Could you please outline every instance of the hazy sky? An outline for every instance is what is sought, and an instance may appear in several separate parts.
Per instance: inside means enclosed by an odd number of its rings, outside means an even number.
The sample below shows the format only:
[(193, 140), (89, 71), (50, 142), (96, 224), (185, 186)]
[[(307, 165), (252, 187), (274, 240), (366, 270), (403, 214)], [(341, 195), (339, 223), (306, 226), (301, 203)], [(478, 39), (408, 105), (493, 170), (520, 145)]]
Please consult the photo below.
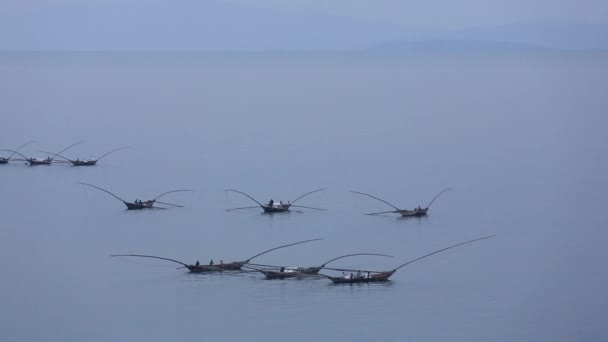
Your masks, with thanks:
[(299, 48), (306, 49), (337, 49), (361, 47), (397, 39), (425, 39), (432, 35), (458, 30), (511, 25), (608, 25), (608, 2), (597, 0), (540, 0), (536, 1), (518, 0), (407, 1), (389, 0), (335, 0), (331, 1), (311, 0), (175, 0), (3, 0), (0, 6), (0, 49), (200, 49), (207, 50)]

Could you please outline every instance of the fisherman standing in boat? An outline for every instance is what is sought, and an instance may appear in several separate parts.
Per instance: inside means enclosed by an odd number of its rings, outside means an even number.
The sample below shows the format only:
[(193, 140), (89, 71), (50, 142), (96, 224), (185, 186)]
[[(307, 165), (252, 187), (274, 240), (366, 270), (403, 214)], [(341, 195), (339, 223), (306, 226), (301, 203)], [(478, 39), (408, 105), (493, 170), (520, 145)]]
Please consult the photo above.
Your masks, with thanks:
[(270, 207), (273, 207), (274, 203), (273, 199), (270, 199), (269, 204)]
[(200, 266), (200, 262), (197, 260), (195, 264), (195, 266)]
[(213, 266), (214, 264), (213, 260), (211, 259), (209, 263), (209, 266)]

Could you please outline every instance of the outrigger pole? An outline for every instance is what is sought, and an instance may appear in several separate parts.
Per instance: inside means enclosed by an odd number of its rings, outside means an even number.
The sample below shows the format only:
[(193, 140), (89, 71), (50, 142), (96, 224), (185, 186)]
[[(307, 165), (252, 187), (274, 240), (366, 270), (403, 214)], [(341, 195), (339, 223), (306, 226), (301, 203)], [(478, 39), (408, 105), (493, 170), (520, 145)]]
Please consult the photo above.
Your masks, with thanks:
[[(483, 240), (492, 238), (498, 235), (492, 235), (484, 237), (475, 239), (453, 245), (443, 248), (422, 256), (409, 261), (405, 263), (400, 265), (392, 270), (387, 272), (395, 272), (400, 269), (408, 265), (423, 259), (431, 256), (448, 250), (452, 248)], [(329, 268), (326, 269), (338, 271), (351, 272), (360, 271), (364, 272), (383, 273), (388, 271), (376, 271), (356, 269)]]
[(269, 252), (279, 249), (288, 247), (309, 242), (314, 241), (322, 240), (322, 238), (316, 238), (297, 242), (272, 248), (257, 254), (244, 261), (233, 262), (222, 265), (189, 265), (183, 262), (174, 259), (163, 257), (150, 255), (136, 254), (115, 254), (110, 256), (115, 257), (137, 257), (152, 258), (170, 261), (181, 265), (187, 268), (192, 272), (211, 271), (239, 270), (251, 260)]
[(142, 209), (146, 208), (155, 209), (165, 209), (167, 208), (154, 207), (153, 204), (158, 203), (172, 206), (177, 207), (184, 207), (180, 205), (173, 204), (157, 201), (157, 199), (163, 196), (171, 193), (178, 192), (195, 191), (193, 190), (189, 190), (183, 189), (167, 191), (159, 195), (155, 198), (141, 203), (136, 203), (128, 202), (109, 191), (94, 185), (87, 183), (81, 182), (80, 184), (92, 187), (104, 192), (114, 197), (124, 203), (127, 207), (127, 209)]
[(377, 197), (370, 194), (357, 191), (349, 191), (356, 194), (364, 195), (384, 203), (390, 206), (396, 210), (393, 211), (387, 211), (364, 214), (367, 215), (377, 215), (389, 213), (399, 213), (399, 214), (412, 216), (412, 211), (415, 217), (416, 212), (417, 213), (423, 216), (426, 212), (434, 202), (440, 195), (449, 190), (454, 190), (451, 188), (446, 188), (437, 194), (429, 203), (426, 207), (417, 212), (415, 210), (413, 211), (400, 209), (394, 205), (382, 199)]

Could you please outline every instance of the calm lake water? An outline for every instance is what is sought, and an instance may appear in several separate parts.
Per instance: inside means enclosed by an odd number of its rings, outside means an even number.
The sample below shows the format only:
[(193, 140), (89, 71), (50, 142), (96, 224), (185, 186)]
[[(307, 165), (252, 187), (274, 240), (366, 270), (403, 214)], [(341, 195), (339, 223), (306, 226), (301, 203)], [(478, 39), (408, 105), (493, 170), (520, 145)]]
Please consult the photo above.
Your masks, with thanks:
[[(14, 148), (29, 140), (37, 141), (23, 149), (25, 155), (43, 157), (76, 141), (87, 140), (64, 154), (74, 158), (96, 157), (119, 146), (130, 146), (103, 159), (97, 167), (29, 167), (20, 162), (0, 166), (0, 336), (3, 341), (275, 341), (598, 341), (608, 339), (605, 325), (608, 279), (604, 262), (608, 259), (605, 206), (607, 202), (608, 54), (418, 55), (404, 56), (356, 55), (173, 54), (5, 53), (0, 55), (0, 102), (2, 106), (0, 148)], [(362, 252), (388, 253), (395, 258), (361, 257), (339, 260), (332, 266), (386, 270), (434, 250), (493, 233), (498, 237), (441, 253), (398, 270), (389, 283), (337, 287), (325, 279), (268, 281), (257, 274), (190, 274), (162, 260), (109, 257), (118, 253), (154, 254), (188, 262), (243, 260), (271, 247), (311, 238), (325, 239), (276, 251), (254, 260), (266, 264), (312, 266), (343, 254)], [(228, 212), (224, 209), (253, 205), (247, 198), (223, 189), (239, 189), (262, 201), (286, 201), (320, 187), (330, 188), (300, 200), (298, 204), (329, 209), (269, 216), (254, 210)], [(128, 212), (118, 200), (78, 182), (100, 185), (126, 200), (147, 199), (172, 189), (196, 189), (163, 197), (164, 201), (186, 205), (176, 209)], [(453, 187), (434, 203), (427, 218), (415, 219), (361, 215), (392, 208), (348, 190), (367, 191), (403, 208), (425, 205), (445, 187)]]

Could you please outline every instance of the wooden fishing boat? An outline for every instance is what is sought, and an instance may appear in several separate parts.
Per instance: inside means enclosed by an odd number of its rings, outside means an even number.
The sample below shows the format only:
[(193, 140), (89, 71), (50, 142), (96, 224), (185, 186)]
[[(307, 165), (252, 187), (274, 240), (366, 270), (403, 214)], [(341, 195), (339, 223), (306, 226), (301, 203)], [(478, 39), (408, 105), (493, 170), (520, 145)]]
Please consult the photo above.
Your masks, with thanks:
[(98, 161), (99, 161), (103, 158), (115, 152), (128, 148), (129, 147), (120, 147), (104, 154), (98, 158), (93, 158), (85, 159), (81, 160), (80, 158), (74, 159), (70, 159), (59, 154), (49, 152), (45, 152), (45, 153), (49, 153), (66, 161), (70, 163), (74, 166), (92, 166), (96, 165)]
[(48, 158), (31, 158), (26, 161), (32, 166), (41, 165), (51, 165), (51, 164), (53, 160), (51, 157), (46, 157)]
[(399, 210), (399, 214), (403, 217), (410, 217), (423, 216), (427, 215), (428, 210), (429, 208), (427, 207), (425, 208), (416, 208), (413, 210), (409, 210), (405, 209), (403, 210)]
[(353, 193), (362, 195), (370, 197), (386, 204), (394, 208), (395, 210), (379, 212), (364, 214), (367, 215), (378, 215), (392, 213), (396, 213), (401, 215), (401, 217), (417, 217), (426, 216), (430, 207), (439, 196), (445, 192), (453, 188), (446, 188), (436, 195), (426, 207), (422, 208), (420, 206), (412, 210), (404, 209), (400, 209), (392, 204), (384, 200), (374, 196), (370, 194), (357, 191), (350, 191)]
[[(24, 158), (24, 160), (27, 164), (31, 166), (46, 165), (50, 165), (53, 163), (54, 157), (41, 158), (37, 158), (27, 157), (19, 152), (17, 151), (7, 150), (19, 155)], [(72, 147), (82, 143), (82, 141), (81, 141), (68, 146), (59, 152), (57, 153), (50, 153), (56, 155), (63, 153)]]
[[(471, 240), (450, 246), (430, 253), (407, 262), (389, 271), (374, 271), (350, 269), (326, 268), (335, 271), (343, 271), (343, 276), (332, 276), (321, 274), (320, 275), (325, 277), (332, 281), (335, 284), (353, 284), (358, 283), (381, 282), (389, 281), (391, 276), (400, 269), (410, 264), (425, 258), (456, 247), (475, 242), (491, 238), (497, 235), (493, 235)], [(350, 272), (350, 274), (344, 273), (345, 272)]]
[(299, 208), (310, 209), (314, 210), (325, 211), (325, 209), (318, 208), (312, 207), (295, 205), (294, 203), (302, 198), (314, 193), (325, 190), (328, 188), (323, 188), (314, 190), (304, 194), (296, 198), (295, 200), (284, 203), (282, 201), (276, 202), (271, 199), (267, 204), (263, 204), (251, 196), (243, 192), (237, 190), (231, 189), (224, 190), (226, 191), (238, 193), (247, 197), (259, 205), (257, 206), (253, 206), (243, 207), (228, 209), (225, 211), (230, 211), (246, 209), (258, 208), (258, 207), (262, 208), (263, 212), (267, 214), (279, 213), (283, 213), (290, 212), (292, 207)]
[(262, 208), (265, 213), (275, 213), (288, 212), (290, 207), (291, 207), (291, 204), (285, 204), (281, 203), (275, 204), (273, 203), (272, 205), (268, 204), (264, 204), (263, 203)]
[(320, 277), (315, 273), (308, 273), (300, 271), (293, 269), (286, 268), (282, 271), (278, 271), (261, 269), (257, 270), (264, 275), (266, 279), (271, 280), (280, 279), (293, 278), (297, 278), (301, 279), (303, 278)]
[(375, 273), (371, 273), (359, 276), (355, 275), (351, 276), (349, 275), (347, 276), (337, 277), (325, 276), (329, 279), (336, 284), (346, 284), (344, 283), (353, 284), (358, 283), (381, 282), (385, 282), (391, 280), (389, 279), (395, 271), (394, 269), (393, 271), (379, 272)]
[(263, 274), (267, 279), (274, 279), (297, 278), (306, 278), (318, 275), (318, 273), (330, 263), (337, 260), (349, 257), (358, 256), (373, 256), (392, 257), (392, 256), (383, 254), (373, 253), (357, 253), (353, 254), (349, 254), (340, 256), (329, 260), (319, 266), (307, 267), (272, 267), (279, 270), (253, 268)]
[(136, 257), (151, 258), (170, 261), (182, 265), (180, 268), (186, 268), (192, 273), (220, 272), (227, 271), (239, 271), (252, 260), (260, 256), (275, 250), (309, 242), (323, 240), (319, 238), (296, 242), (272, 248), (257, 254), (243, 261), (238, 261), (226, 263), (220, 262), (218, 265), (211, 262), (207, 265), (203, 265), (199, 263), (192, 264), (188, 264), (174, 259), (150, 255), (134, 254), (122, 254), (110, 255), (113, 257)]
[(168, 208), (154, 206), (157, 203), (174, 207), (183, 207), (182, 205), (178, 205), (164, 202), (158, 201), (159, 198), (168, 194), (178, 192), (189, 192), (195, 190), (190, 190), (184, 189), (167, 191), (159, 195), (153, 199), (144, 201), (138, 200), (133, 201), (135, 202), (129, 202), (122, 199), (109, 191), (88, 183), (80, 183), (80, 184), (95, 188), (108, 194), (119, 200), (124, 203), (128, 210), (154, 209), (166, 209)]

